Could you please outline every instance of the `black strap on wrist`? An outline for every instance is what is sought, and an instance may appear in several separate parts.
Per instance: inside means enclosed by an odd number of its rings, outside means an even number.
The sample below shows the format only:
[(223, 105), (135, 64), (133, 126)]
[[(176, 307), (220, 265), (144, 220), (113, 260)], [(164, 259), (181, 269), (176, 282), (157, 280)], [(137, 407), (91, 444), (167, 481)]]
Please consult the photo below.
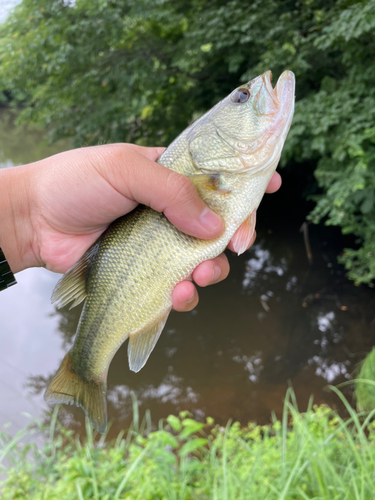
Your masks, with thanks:
[(13, 274), (5, 257), (3, 252), (0, 247), (0, 291), (1, 291), (17, 283)]

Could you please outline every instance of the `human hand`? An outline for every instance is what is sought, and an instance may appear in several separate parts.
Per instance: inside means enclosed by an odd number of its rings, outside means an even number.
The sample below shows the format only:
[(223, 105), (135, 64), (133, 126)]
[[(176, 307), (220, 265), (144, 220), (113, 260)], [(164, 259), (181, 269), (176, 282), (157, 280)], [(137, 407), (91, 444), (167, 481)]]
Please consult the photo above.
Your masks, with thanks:
[[(0, 185), (9, 198), (3, 197), (0, 208), (0, 217), (8, 205), (12, 207), (12, 217), (1, 219), (0, 243), (14, 273), (29, 267), (42, 266), (56, 272), (66, 272), (97, 239), (113, 220), (129, 212), (141, 203), (163, 213), (177, 228), (186, 233), (204, 239), (216, 238), (223, 231), (224, 225), (220, 217), (210, 211), (198, 195), (191, 182), (185, 177), (154, 163), (165, 148), (145, 148), (129, 144), (112, 144), (68, 151), (26, 166), (3, 170), (0, 174)], [(222, 280), (229, 274), (229, 264), (223, 253), (216, 258), (202, 263), (194, 271), (192, 277), (196, 284), (203, 287)], [(192, 310), (198, 302), (198, 294), (192, 282), (184, 281), (176, 286), (172, 296), (173, 308), (180, 311)], [(280, 176), (275, 173), (266, 192), (274, 192), (281, 186)]]

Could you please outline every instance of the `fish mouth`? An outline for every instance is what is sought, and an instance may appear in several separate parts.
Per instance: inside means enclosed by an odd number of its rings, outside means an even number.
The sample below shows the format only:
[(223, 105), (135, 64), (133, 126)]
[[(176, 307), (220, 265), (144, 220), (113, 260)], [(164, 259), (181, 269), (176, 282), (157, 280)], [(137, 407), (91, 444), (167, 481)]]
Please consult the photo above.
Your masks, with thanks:
[(276, 92), (272, 85), (272, 73), (270, 69), (263, 74), (261, 76), (263, 84), (263, 86), (267, 91), (269, 95), (276, 104), (278, 100)]
[(291, 103), (294, 102), (295, 79), (294, 75), (291, 71), (287, 70), (282, 73), (274, 88), (272, 85), (272, 72), (268, 70), (257, 78), (251, 83), (251, 89), (253, 90), (254, 100), (254, 104), (257, 110), (261, 114), (272, 115), (276, 115), (280, 113), (285, 117), (292, 109)]
[(295, 98), (295, 76), (292, 71), (286, 70), (280, 76), (278, 80), (274, 90), (278, 100), (280, 104), (280, 116), (285, 118), (285, 123), (281, 135), (284, 141), (292, 122), (294, 112)]
[(278, 119), (276, 121), (274, 125), (274, 133), (276, 132), (275, 136), (279, 136), (281, 134), (285, 138), (289, 130), (293, 116), (294, 111), (295, 93), (295, 76), (293, 72), (289, 70), (284, 71), (280, 76), (274, 88), (272, 86), (272, 72), (269, 70), (261, 75), (263, 86), (272, 99), (277, 108)]
[(294, 103), (295, 85), (295, 77), (293, 71), (285, 70), (280, 76), (274, 89), (274, 91), (279, 102), (283, 102), (284, 99), (289, 102), (290, 101)]
[[(292, 71), (288, 70), (284, 71), (280, 76), (274, 88), (272, 85), (272, 73), (269, 69), (261, 77), (265, 88), (274, 101), (279, 105), (285, 100), (289, 102), (289, 101), (294, 100), (295, 82), (295, 77)], [(289, 98), (293, 95), (293, 99)]]
[[(261, 75), (262, 85), (264, 89), (271, 98), (273, 103), (268, 104), (268, 111), (274, 111), (268, 114), (274, 114), (274, 121), (267, 134), (264, 135), (264, 140), (257, 144), (258, 149), (267, 143), (271, 146), (273, 150), (271, 155), (255, 169), (251, 169), (252, 173), (265, 169), (279, 159), (283, 145), (292, 122), (294, 112), (295, 92), (295, 77), (292, 71), (286, 70), (280, 76), (274, 88), (272, 86), (272, 72), (269, 70)], [(272, 108), (276, 108), (275, 112)]]

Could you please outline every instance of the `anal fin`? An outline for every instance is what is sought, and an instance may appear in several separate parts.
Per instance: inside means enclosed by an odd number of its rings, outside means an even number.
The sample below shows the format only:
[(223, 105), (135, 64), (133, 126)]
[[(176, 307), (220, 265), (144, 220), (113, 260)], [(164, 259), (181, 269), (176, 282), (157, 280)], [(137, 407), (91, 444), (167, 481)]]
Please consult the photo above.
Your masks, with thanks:
[(57, 307), (61, 308), (72, 301), (70, 309), (84, 301), (87, 295), (86, 284), (86, 280), (87, 272), (92, 261), (96, 255), (99, 247), (99, 243), (96, 243), (90, 247), (80, 260), (66, 272), (63, 276), (57, 283), (53, 291), (51, 299), (52, 303), (58, 302)]
[(245, 252), (252, 240), (254, 234), (256, 222), (256, 210), (254, 210), (249, 216), (241, 225), (237, 230), (232, 238), (232, 242), (233, 250), (239, 255)]
[(159, 338), (169, 315), (170, 309), (159, 319), (159, 320), (146, 330), (143, 330), (135, 334), (129, 336), (128, 354), (129, 366), (132, 371), (136, 372), (140, 371), (147, 361)]

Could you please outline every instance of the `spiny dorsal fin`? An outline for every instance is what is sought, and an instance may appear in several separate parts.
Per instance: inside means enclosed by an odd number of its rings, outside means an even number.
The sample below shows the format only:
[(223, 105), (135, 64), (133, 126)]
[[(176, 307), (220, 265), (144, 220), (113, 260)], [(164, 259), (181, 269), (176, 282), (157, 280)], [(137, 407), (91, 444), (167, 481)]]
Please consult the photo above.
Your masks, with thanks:
[(79, 261), (65, 273), (63, 277), (59, 280), (54, 289), (52, 294), (51, 301), (53, 303), (58, 302), (57, 307), (61, 308), (72, 301), (70, 308), (71, 309), (84, 301), (87, 295), (86, 284), (86, 277), (89, 267), (97, 252), (99, 247), (99, 243), (96, 243), (92, 246), (91, 246)]
[(130, 369), (135, 372), (140, 371), (147, 361), (159, 338), (169, 315), (170, 309), (150, 328), (129, 336), (128, 355)]
[(244, 222), (240, 226), (237, 230), (232, 238), (232, 243), (234, 251), (239, 255), (245, 252), (252, 240), (254, 234), (256, 222), (256, 210), (254, 210)]

